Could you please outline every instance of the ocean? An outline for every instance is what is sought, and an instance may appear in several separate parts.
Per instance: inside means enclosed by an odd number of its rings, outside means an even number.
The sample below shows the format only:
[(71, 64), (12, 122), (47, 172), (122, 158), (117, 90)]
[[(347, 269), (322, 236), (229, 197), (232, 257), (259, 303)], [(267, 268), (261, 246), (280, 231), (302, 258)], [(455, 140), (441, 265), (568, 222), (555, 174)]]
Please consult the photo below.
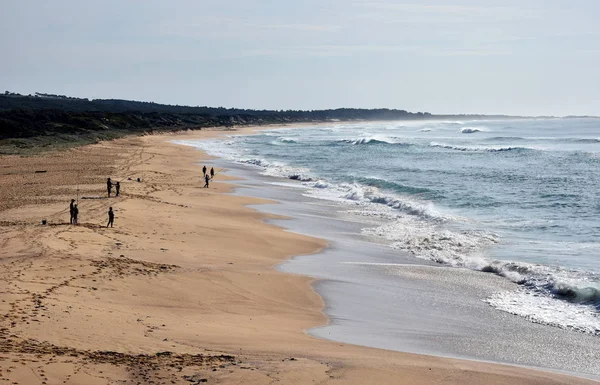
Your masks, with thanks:
[[(354, 225), (343, 231), (351, 238), (359, 238), (378, 250), (383, 247), (386, 255), (382, 270), (369, 268), (370, 279), (390, 280), (414, 279), (431, 266), (443, 267), (453, 285), (451, 289), (458, 298), (464, 280), (476, 281), (482, 305), (489, 309), (492, 318), (519, 317), (525, 322), (556, 329), (582, 337), (589, 346), (600, 334), (600, 216), (600, 119), (574, 119), (544, 119), (453, 121), (335, 122), (300, 128), (290, 127), (260, 131), (253, 135), (191, 143), (227, 161), (257, 172), (267, 178), (260, 183), (292, 189), (309, 201), (319, 201)], [(494, 354), (468, 352), (459, 356), (496, 360)], [(345, 255), (338, 262), (378, 265)], [(599, 374), (598, 371), (558, 365), (557, 369)], [(548, 364), (515, 359), (501, 361), (556, 367)], [(370, 344), (388, 348), (389, 340)], [(431, 353), (429, 349), (398, 349)], [(375, 250), (366, 246), (363, 255)], [(390, 324), (396, 327), (398, 321), (391, 319)], [(437, 275), (436, 284), (444, 280)], [(590, 355), (599, 353), (592, 348)]]

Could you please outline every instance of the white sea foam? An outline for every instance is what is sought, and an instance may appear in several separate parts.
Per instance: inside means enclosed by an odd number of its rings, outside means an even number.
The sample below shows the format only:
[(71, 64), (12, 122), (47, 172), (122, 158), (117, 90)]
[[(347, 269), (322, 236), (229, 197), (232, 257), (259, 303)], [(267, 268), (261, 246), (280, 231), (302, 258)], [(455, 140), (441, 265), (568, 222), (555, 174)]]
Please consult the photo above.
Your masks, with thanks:
[(331, 185), (325, 181), (321, 180), (319, 180), (315, 182), (312, 187), (322, 189), (328, 188)]
[(280, 139), (279, 137), (279, 141), (280, 141), (284, 143), (297, 143), (297, 140), (292, 138), (281, 137)]
[(409, 252), (416, 257), (447, 265), (459, 267), (466, 267), (480, 270), (486, 263), (480, 254), (489, 246), (498, 243), (498, 238), (496, 234), (470, 230), (450, 230), (438, 224), (421, 221), (408, 217), (398, 217), (393, 221), (377, 227), (364, 229), (363, 233), (367, 235), (373, 235), (381, 237), (391, 242), (392, 247)]
[(600, 335), (600, 319), (597, 315), (597, 311), (593, 306), (569, 303), (564, 301), (557, 301), (551, 297), (542, 295), (536, 291), (523, 289), (517, 291), (496, 293), (485, 301), (497, 309), (513, 314), (524, 317), (533, 322), (550, 325), (562, 328), (567, 328), (591, 334)]
[[(354, 205), (367, 205), (377, 213), (377, 206), (382, 205), (406, 214), (438, 221), (446, 220), (448, 216), (443, 214), (436, 210), (431, 202), (421, 202), (394, 194), (383, 192), (375, 187), (365, 186), (358, 183), (342, 183), (340, 184), (329, 184), (326, 190), (314, 184), (308, 184), (307, 187), (319, 187), (318, 189), (312, 189), (308, 191), (306, 195), (321, 199), (329, 200)], [(320, 181), (316, 183), (322, 184), (324, 182)]]
[(276, 177), (280, 177), (290, 179), (301, 181), (311, 181), (315, 178), (311, 175), (311, 171), (308, 169), (300, 167), (294, 167), (282, 162), (264, 162), (260, 165), (264, 168), (262, 174)]
[(487, 128), (483, 127), (465, 127), (461, 129), (460, 132), (464, 134), (470, 134), (480, 132), (484, 132), (489, 131)]

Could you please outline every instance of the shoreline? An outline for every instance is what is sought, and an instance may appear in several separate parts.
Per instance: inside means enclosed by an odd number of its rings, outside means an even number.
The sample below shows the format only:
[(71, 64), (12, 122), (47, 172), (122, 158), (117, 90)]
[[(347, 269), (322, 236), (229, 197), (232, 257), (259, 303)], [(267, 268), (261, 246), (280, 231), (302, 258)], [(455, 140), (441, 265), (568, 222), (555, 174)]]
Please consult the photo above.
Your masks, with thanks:
[[(282, 271), (318, 278), (315, 288), (328, 304), (324, 311), (333, 323), (309, 329), (308, 334), (328, 340), (396, 351), (508, 365), (572, 375), (598, 380), (597, 366), (584, 364), (595, 350), (595, 338), (585, 334), (533, 323), (525, 319), (492, 308), (483, 301), (491, 293), (503, 290), (517, 290), (517, 285), (500, 277), (466, 269), (449, 268), (439, 264), (427, 262), (399, 252), (382, 243), (375, 243), (358, 235), (365, 224), (338, 212), (345, 212), (345, 207), (333, 206), (326, 201), (303, 196), (306, 188), (301, 182), (263, 175), (253, 167), (222, 161), (219, 165), (229, 169), (229, 174), (247, 179), (235, 182), (238, 186), (235, 194), (276, 200), (277, 204), (252, 206), (263, 213), (287, 216), (292, 219), (268, 221), (289, 231), (326, 239), (332, 245), (317, 255), (298, 256), (277, 266)], [(564, 360), (557, 361), (555, 352), (561, 348)], [(458, 296), (447, 295), (449, 291), (463, 294)], [(451, 315), (446, 320), (441, 314)]]
[[(325, 242), (289, 232), (264, 220), (278, 218), (247, 207), (267, 201), (226, 194), (235, 188), (233, 179), (221, 174), (209, 189), (200, 189), (198, 161), (208, 159), (196, 150), (167, 142), (176, 139), (220, 135), (218, 130), (198, 133), (127, 138), (39, 158), (50, 167), (39, 192), (27, 198), (27, 203), (0, 211), (2, 249), (0, 261), (6, 269), (2, 277), (3, 299), (0, 367), (3, 379), (28, 383), (110, 383), (118, 380), (187, 383), (194, 375), (209, 382), (261, 384), (267, 382), (370, 384), (397, 383), (423, 384), (475, 382), (485, 384), (590, 384), (594, 381), (515, 367), (386, 351), (321, 340), (302, 332), (325, 320), (322, 298), (311, 288), (312, 279), (278, 272), (273, 266), (296, 255), (314, 252), (325, 246)], [(102, 193), (105, 175), (145, 174), (142, 183), (125, 182), (120, 199), (82, 201), (82, 225), (75, 228), (64, 223), (64, 207), (76, 184), (63, 178), (74, 173), (66, 167), (94, 155), (115, 160), (97, 164), (86, 176), (88, 183), (80, 187), (89, 195)], [(115, 230), (101, 228), (107, 203), (116, 207)], [(7, 168), (33, 179), (25, 161), (16, 161)], [(153, 358), (150, 362), (131, 361), (141, 353)], [(52, 226), (36, 225), (43, 214)], [(94, 351), (112, 352), (113, 362)], [(64, 347), (69, 355), (59, 354)]]
[[(599, 377), (593, 373), (581, 372), (568, 369), (554, 368), (550, 366), (544, 367), (539, 364), (532, 364), (501, 361), (479, 357), (459, 355), (452, 353), (443, 353), (439, 351), (410, 351), (371, 343), (357, 342), (339, 335), (335, 338), (328, 337), (325, 331), (331, 324), (331, 317), (326, 313), (328, 320), (327, 325), (315, 326), (305, 332), (314, 337), (334, 342), (351, 343), (364, 347), (381, 349), (393, 352), (405, 352), (442, 358), (464, 360), (489, 364), (504, 365), (531, 370), (538, 370), (589, 379), (597, 381)], [(289, 231), (330, 241), (332, 240), (318, 231), (306, 231), (306, 225), (290, 225), (297, 220), (297, 213), (279, 209), (287, 201), (281, 196), (276, 198), (277, 194), (270, 193), (264, 194), (252, 190), (262, 189), (256, 185), (262, 184), (271, 185), (268, 189), (277, 188), (279, 177), (259, 177), (260, 181), (248, 184), (237, 182), (236, 190), (244, 190), (235, 195), (242, 196), (250, 196), (261, 199), (276, 200), (275, 205), (269, 205), (270, 209), (265, 209), (265, 204), (253, 205), (253, 208), (268, 215), (272, 214), (285, 216), (284, 220), (269, 220), (269, 223), (273, 223)], [(293, 267), (295, 260), (313, 260), (313, 267), (322, 263), (317, 261), (324, 257), (323, 251), (316, 254), (312, 253), (294, 257), (276, 266), (280, 271), (293, 274), (312, 277), (314, 280), (312, 288), (323, 298), (326, 293), (316, 288), (317, 285), (330, 283), (335, 284), (344, 279), (339, 276), (329, 276), (314, 272), (317, 270), (306, 270), (302, 267)], [(229, 170), (234, 169), (233, 175), (237, 178), (247, 179), (246, 173), (256, 174), (259, 172), (244, 165), (238, 166), (227, 160), (222, 160), (222, 165)], [(289, 198), (288, 194), (303, 190), (299, 182), (293, 180), (286, 183), (298, 184), (282, 194)], [(534, 327), (540, 326), (510, 314), (499, 312), (509, 318), (517, 319), (519, 323)], [(422, 267), (429, 266), (424, 260), (416, 259), (407, 255), (409, 263), (417, 265), (426, 264)], [(444, 269), (444, 266), (434, 263), (430, 265), (434, 269)], [(467, 270), (466, 273), (481, 276), (480, 272)], [(511, 286), (504, 279), (497, 277), (498, 281)], [(311, 206), (320, 200), (309, 199)], [(447, 268), (450, 274), (455, 274), (454, 268)], [(488, 308), (493, 314), (499, 310)], [(541, 326), (550, 330), (556, 328), (547, 326)], [(386, 248), (391, 255), (396, 253)], [(308, 216), (314, 216), (315, 212), (311, 212)], [(561, 332), (567, 331), (563, 329), (556, 329)], [(258, 176), (253, 174), (250, 178), (255, 178)], [(358, 330), (350, 330), (350, 334)], [(331, 245), (327, 249), (336, 247)], [(327, 298), (323, 299), (327, 305)], [(247, 136), (252, 133), (243, 133)], [(285, 180), (281, 180), (285, 186)], [(350, 251), (346, 248), (345, 252)], [(205, 151), (199, 148), (201, 152)]]

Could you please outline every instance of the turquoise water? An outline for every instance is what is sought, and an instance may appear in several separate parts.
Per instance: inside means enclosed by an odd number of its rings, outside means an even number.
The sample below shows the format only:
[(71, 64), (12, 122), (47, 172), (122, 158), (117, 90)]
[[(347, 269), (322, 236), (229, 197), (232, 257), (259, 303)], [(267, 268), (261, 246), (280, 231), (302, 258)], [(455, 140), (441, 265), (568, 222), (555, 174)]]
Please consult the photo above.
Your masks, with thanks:
[(432, 260), (441, 264), (477, 270), (503, 276), (521, 285), (519, 291), (492, 295), (487, 300), (490, 305), (534, 321), (600, 335), (600, 174), (600, 119), (548, 119), (544, 120), (378, 122), (344, 124), (336, 123), (298, 129), (292, 128), (265, 131), (253, 136), (234, 137), (202, 145), (212, 154), (260, 168), (264, 174), (299, 181), (307, 196), (329, 200), (364, 223), (363, 235), (422, 259)]

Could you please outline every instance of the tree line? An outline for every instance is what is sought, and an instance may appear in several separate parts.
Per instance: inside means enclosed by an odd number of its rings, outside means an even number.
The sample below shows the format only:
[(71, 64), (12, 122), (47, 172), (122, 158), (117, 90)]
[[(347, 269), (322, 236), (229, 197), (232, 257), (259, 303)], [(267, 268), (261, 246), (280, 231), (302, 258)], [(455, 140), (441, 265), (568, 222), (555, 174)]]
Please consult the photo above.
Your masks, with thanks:
[[(449, 116), (435, 116), (426, 112), (413, 113), (404, 110), (390, 109), (368, 109), (346, 108), (319, 110), (258, 110), (218, 107), (169, 105), (147, 102), (113, 99), (98, 99), (92, 100), (52, 94), (38, 93), (34, 95), (22, 95), (7, 91), (0, 95), (0, 139), (23, 138), (58, 135), (73, 137), (84, 135), (102, 137), (102, 132), (112, 137), (126, 134), (160, 130), (199, 129), (205, 127), (247, 125), (280, 124), (307, 122), (370, 120), (390, 120), (443, 119)], [(459, 115), (453, 117), (468, 118), (477, 118), (481, 116), (473, 115)]]

